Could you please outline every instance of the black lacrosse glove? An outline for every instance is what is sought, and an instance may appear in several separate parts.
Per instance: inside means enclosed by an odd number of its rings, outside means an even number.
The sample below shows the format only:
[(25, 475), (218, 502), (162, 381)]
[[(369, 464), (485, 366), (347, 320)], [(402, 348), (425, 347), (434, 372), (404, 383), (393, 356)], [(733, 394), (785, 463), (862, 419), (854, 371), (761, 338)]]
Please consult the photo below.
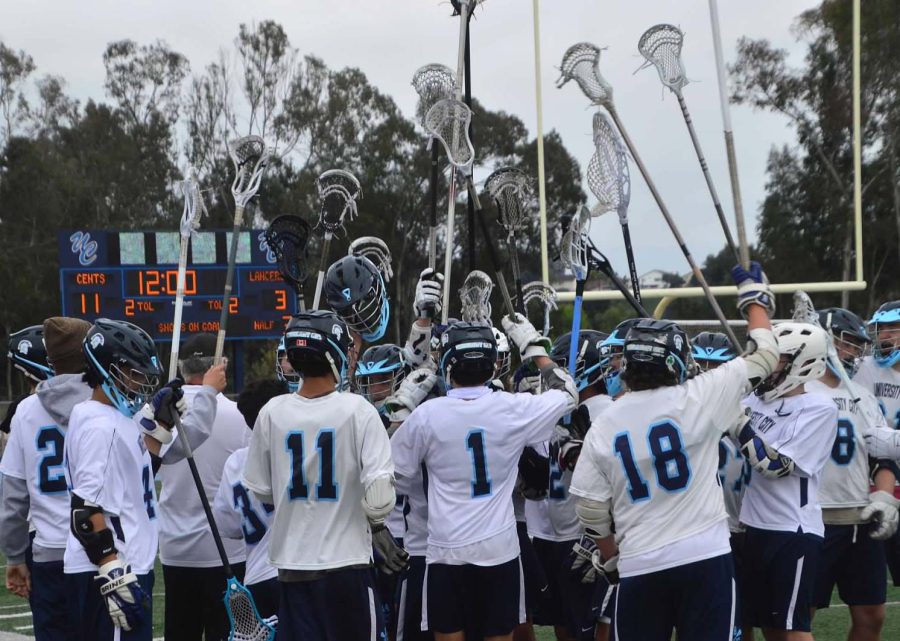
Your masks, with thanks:
[(546, 497), (549, 487), (549, 458), (541, 455), (533, 447), (525, 447), (518, 463), (518, 489), (527, 500), (540, 500)]

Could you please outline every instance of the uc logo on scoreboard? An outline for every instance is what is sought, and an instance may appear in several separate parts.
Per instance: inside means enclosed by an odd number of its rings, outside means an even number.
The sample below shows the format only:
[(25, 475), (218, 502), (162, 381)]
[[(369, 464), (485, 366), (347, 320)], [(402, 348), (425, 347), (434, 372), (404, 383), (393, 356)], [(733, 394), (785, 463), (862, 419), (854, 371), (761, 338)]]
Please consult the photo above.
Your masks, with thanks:
[(86, 232), (78, 231), (70, 235), (69, 239), (71, 243), (71, 251), (78, 256), (79, 265), (88, 266), (94, 263), (97, 257), (98, 243), (91, 239), (90, 233)]

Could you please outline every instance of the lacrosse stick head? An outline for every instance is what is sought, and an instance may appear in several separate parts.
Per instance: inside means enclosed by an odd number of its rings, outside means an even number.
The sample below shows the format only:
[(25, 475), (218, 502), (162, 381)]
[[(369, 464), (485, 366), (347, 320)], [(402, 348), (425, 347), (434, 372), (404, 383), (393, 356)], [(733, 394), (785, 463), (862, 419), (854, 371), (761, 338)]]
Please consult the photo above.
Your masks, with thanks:
[(332, 169), (322, 173), (317, 179), (317, 189), (321, 202), (320, 214), (316, 229), (331, 234), (342, 229), (345, 221), (354, 219), (357, 214), (357, 201), (362, 195), (360, 183), (353, 174), (348, 171), (340, 169)]
[(420, 124), (425, 128), (426, 115), (431, 107), (440, 100), (454, 97), (455, 91), (455, 73), (448, 67), (442, 64), (432, 63), (419, 68), (414, 74), (412, 84), (419, 97), (416, 112)]
[(200, 227), (200, 219), (207, 211), (202, 196), (199, 185), (196, 168), (192, 166), (188, 170), (184, 179), (180, 184), (180, 189), (185, 201), (180, 226), (181, 237), (188, 238)]
[(588, 271), (590, 255), (590, 243), (589, 236), (591, 216), (588, 208), (582, 207), (580, 211), (567, 221), (563, 221), (563, 233), (560, 243), (560, 259), (566, 268), (571, 271), (576, 280), (586, 280)]
[(613, 104), (613, 92), (612, 87), (599, 72), (600, 47), (583, 41), (572, 46), (565, 52), (560, 67), (560, 76), (557, 82), (557, 87), (561, 89), (569, 80), (575, 80), (588, 99), (594, 104), (611, 108)]
[(532, 182), (526, 173), (513, 167), (503, 167), (493, 172), (486, 180), (485, 187), (497, 206), (501, 224), (509, 235), (523, 228), (528, 218), (528, 206), (533, 198)]
[(462, 286), (459, 290), (461, 302), (461, 312), (462, 320), (466, 322), (483, 322), (491, 324), (490, 320), (492, 311), (490, 299), (494, 285), (489, 275), (479, 270), (474, 270), (467, 275)]
[(522, 289), (524, 305), (527, 311), (528, 307), (533, 304), (537, 304), (543, 315), (543, 336), (549, 336), (550, 330), (549, 320), (551, 312), (558, 309), (557, 302), (557, 293), (553, 287), (540, 281), (535, 281), (525, 284)]
[(386, 243), (377, 237), (369, 236), (365, 236), (356, 239), (351, 242), (348, 251), (348, 255), (355, 256), (362, 256), (370, 260), (380, 272), (385, 283), (389, 283), (393, 275), (391, 264), (392, 257), (389, 249)]
[(264, 141), (260, 136), (250, 135), (228, 142), (228, 151), (235, 168), (235, 176), (232, 186), (232, 193), (237, 207), (244, 207), (257, 192), (268, 160), (269, 154)]
[(625, 146), (610, 120), (605, 114), (598, 112), (593, 117), (593, 136), (595, 151), (589, 163), (587, 171), (587, 181), (590, 189), (598, 200), (598, 205), (592, 212), (599, 215), (611, 211), (617, 212), (623, 225), (627, 220), (627, 208), (630, 201), (630, 177)]
[(440, 99), (432, 105), (426, 113), (424, 125), (429, 134), (441, 142), (451, 164), (460, 169), (467, 170), (474, 162), (475, 152), (469, 136), (469, 126), (471, 122), (472, 114), (471, 110), (464, 102), (452, 98)]
[(658, 24), (646, 30), (639, 40), (638, 47), (639, 51), (646, 61), (642, 68), (653, 65), (656, 69), (663, 85), (678, 94), (688, 82), (681, 54), (683, 39), (683, 32), (672, 24)]
[(298, 293), (308, 275), (306, 269), (308, 262), (308, 242), (310, 235), (310, 226), (304, 219), (297, 215), (285, 214), (277, 217), (271, 222), (264, 235), (265, 242), (276, 258), (279, 273), (294, 289)]
[(793, 295), (793, 304), (792, 319), (794, 322), (807, 323), (819, 326), (819, 317), (811, 300), (808, 294), (801, 290), (796, 290)]
[(385, 283), (376, 266), (366, 257), (349, 255), (340, 259), (330, 266), (324, 278), (323, 293), (329, 305), (344, 321), (350, 329), (361, 335), (363, 339), (369, 342), (380, 340), (386, 332), (390, 308)]
[(227, 582), (224, 601), (231, 631), (229, 641), (270, 641), (275, 638), (275, 627), (260, 616), (250, 592), (232, 576)]

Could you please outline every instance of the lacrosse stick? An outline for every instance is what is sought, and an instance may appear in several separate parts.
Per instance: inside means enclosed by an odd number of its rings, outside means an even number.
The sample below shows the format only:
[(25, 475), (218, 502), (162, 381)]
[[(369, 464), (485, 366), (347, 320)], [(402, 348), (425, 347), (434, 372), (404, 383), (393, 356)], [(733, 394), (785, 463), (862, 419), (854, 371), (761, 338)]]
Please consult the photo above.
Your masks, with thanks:
[(303, 292), (304, 284), (308, 276), (307, 268), (308, 260), (307, 246), (310, 235), (310, 226), (304, 219), (296, 215), (285, 214), (277, 217), (271, 222), (265, 233), (264, 238), (266, 244), (275, 256), (279, 273), (294, 291), (297, 303), (297, 307), (301, 312), (305, 310), (305, 300)]
[(317, 228), (324, 231), (324, 238), (313, 304), (313, 310), (318, 310), (326, 269), (329, 264), (328, 260), (331, 241), (336, 231), (342, 230), (346, 218), (352, 221), (357, 213), (357, 200), (362, 197), (361, 187), (354, 175), (347, 171), (339, 169), (334, 169), (323, 172), (317, 179), (318, 196), (322, 200)]
[(226, 588), (224, 596), (224, 602), (230, 625), (229, 641), (272, 641), (275, 637), (275, 627), (261, 617), (251, 594), (247, 588), (238, 581), (229, 562), (218, 527), (212, 514), (207, 496), (194, 459), (192, 449), (184, 430), (180, 416), (176, 411), (173, 416), (178, 435), (209, 526), (226, 576)]
[(718, 195), (684, 98), (682, 89), (688, 82), (681, 56), (683, 33), (677, 27), (667, 24), (659, 24), (648, 29), (641, 37), (638, 44), (639, 51), (646, 61), (641, 70), (651, 65), (656, 67), (660, 79), (664, 86), (671, 90), (676, 96), (705, 180), (728, 245), (734, 254), (736, 263), (741, 263), (740, 257)]
[[(425, 119), (429, 110), (437, 101), (453, 97), (455, 89), (455, 75), (448, 67), (438, 64), (430, 64), (422, 67), (415, 72), (412, 83), (419, 97), (419, 101), (417, 105), (417, 115), (420, 122), (426, 130)], [(438, 179), (439, 147), (434, 142), (433, 136), (429, 138), (428, 146), (431, 152), (430, 197), (429, 243), (428, 247), (429, 255), (429, 266), (433, 271), (436, 267), (437, 207), (437, 187)]]
[(701, 287), (724, 332), (737, 350), (742, 349), (721, 308), (713, 295), (705, 278), (687, 247), (681, 234), (656, 187), (618, 115), (613, 102), (611, 85), (600, 74), (599, 67), (600, 49), (589, 43), (579, 43), (569, 48), (564, 55), (561, 67), (561, 75), (556, 86), (561, 87), (570, 80), (575, 80), (586, 96), (594, 104), (606, 108), (627, 147), (663, 216), (692, 271), (694, 277)]
[(590, 269), (599, 271), (605, 275), (623, 295), (641, 319), (652, 317), (643, 306), (640, 300), (636, 298), (621, 279), (616, 273), (607, 257), (599, 250), (591, 239), (588, 239), (589, 257)]
[(639, 302), (641, 301), (638, 276), (633, 253), (627, 215), (627, 211), (630, 200), (630, 176), (627, 159), (627, 153), (619, 135), (615, 131), (612, 124), (604, 114), (598, 111), (593, 118), (593, 133), (595, 152), (589, 163), (587, 171), (587, 180), (589, 187), (599, 202), (591, 214), (598, 215), (611, 211), (617, 212), (622, 232), (634, 298)]
[(220, 363), (223, 353), (237, 253), (242, 221), (245, 207), (257, 192), (268, 160), (269, 153), (262, 138), (258, 136), (247, 136), (230, 142), (228, 146), (229, 153), (235, 168), (235, 177), (231, 188), (235, 203), (235, 211), (231, 241), (216, 344), (215, 362)]
[(186, 270), (190, 239), (195, 230), (199, 228), (199, 220), (202, 215), (207, 213), (199, 187), (196, 168), (189, 167), (185, 180), (180, 183), (180, 188), (185, 200), (180, 226), (180, 249), (177, 278), (176, 295), (173, 324), (172, 345), (169, 367), (169, 380), (176, 378), (185, 290)]
[(494, 285), (490, 277), (484, 272), (477, 269), (468, 274), (459, 292), (461, 301), (461, 319), (466, 322), (486, 322), (492, 325), (491, 318), (492, 310), (490, 299)]
[(550, 312), (558, 309), (557, 304), (557, 293), (553, 287), (540, 281), (527, 282), (523, 287), (524, 305), (527, 310), (530, 303), (535, 302), (541, 306), (543, 311), (543, 329), (542, 333), (546, 338), (550, 333)]
[(574, 379), (576, 372), (576, 363), (580, 332), (584, 287), (589, 274), (590, 264), (589, 234), (591, 218), (589, 210), (583, 207), (578, 214), (569, 219), (562, 219), (563, 233), (560, 244), (560, 259), (565, 267), (572, 273), (576, 281), (576, 286), (570, 342), (570, 350), (568, 364), (569, 371)]
[(348, 251), (348, 255), (362, 256), (368, 259), (374, 264), (381, 274), (385, 284), (389, 283), (393, 275), (391, 264), (392, 257), (389, 249), (386, 243), (377, 237), (368, 236), (358, 238), (351, 242)]
[(533, 192), (530, 179), (523, 171), (512, 167), (503, 167), (492, 173), (485, 182), (485, 188), (493, 199), (499, 212), (500, 225), (507, 231), (507, 242), (517, 297), (518, 311), (524, 315), (525, 309), (521, 274), (515, 237), (516, 232), (524, 229), (528, 221), (528, 207), (533, 197)]

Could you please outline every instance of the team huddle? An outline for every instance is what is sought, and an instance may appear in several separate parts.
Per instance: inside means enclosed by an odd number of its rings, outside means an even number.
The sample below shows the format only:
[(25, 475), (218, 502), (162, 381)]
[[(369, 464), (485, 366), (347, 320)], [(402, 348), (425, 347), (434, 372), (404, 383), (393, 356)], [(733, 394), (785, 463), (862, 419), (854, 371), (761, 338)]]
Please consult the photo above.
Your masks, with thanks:
[[(818, 322), (771, 322), (775, 301), (759, 264), (732, 269), (749, 338), (743, 354), (722, 334), (703, 332), (692, 339), (673, 321), (634, 317), (605, 332), (588, 328), (550, 340), (519, 313), (502, 317), (500, 329), (480, 319), (440, 323), (444, 277), (426, 268), (416, 284), (414, 322), (404, 346), (382, 343), (390, 310), (383, 281), (372, 261), (352, 254), (330, 266), (322, 292), (332, 311), (306, 311), (291, 316), (275, 357), (275, 379), (250, 382), (234, 403), (225, 396), (227, 363), (215, 361), (215, 336), (192, 335), (179, 353), (179, 378), (159, 387), (163, 373), (154, 343), (142, 329), (123, 321), (55, 317), (11, 335), (8, 356), (34, 387), (10, 412), (8, 443), (0, 461), (0, 551), (7, 556), (6, 586), (30, 601), (37, 640), (152, 639), (154, 565), (158, 553), (163, 567), (166, 639), (421, 640), (534, 639), (533, 625), (553, 626), (557, 640), (733, 640), (760, 628), (767, 639), (812, 639), (815, 610), (828, 607), (834, 587), (851, 610), (850, 639), (878, 639), (884, 621), (888, 568), (900, 582), (897, 481), (900, 438), (900, 300), (882, 305), (867, 324), (841, 307), (820, 310)], [(248, 591), (261, 634), (241, 637), (222, 596), (234, 575)], [(201, 480), (205, 496), (193, 492), (191, 476)], [(218, 532), (214, 537), (205, 515), (210, 508)]]

